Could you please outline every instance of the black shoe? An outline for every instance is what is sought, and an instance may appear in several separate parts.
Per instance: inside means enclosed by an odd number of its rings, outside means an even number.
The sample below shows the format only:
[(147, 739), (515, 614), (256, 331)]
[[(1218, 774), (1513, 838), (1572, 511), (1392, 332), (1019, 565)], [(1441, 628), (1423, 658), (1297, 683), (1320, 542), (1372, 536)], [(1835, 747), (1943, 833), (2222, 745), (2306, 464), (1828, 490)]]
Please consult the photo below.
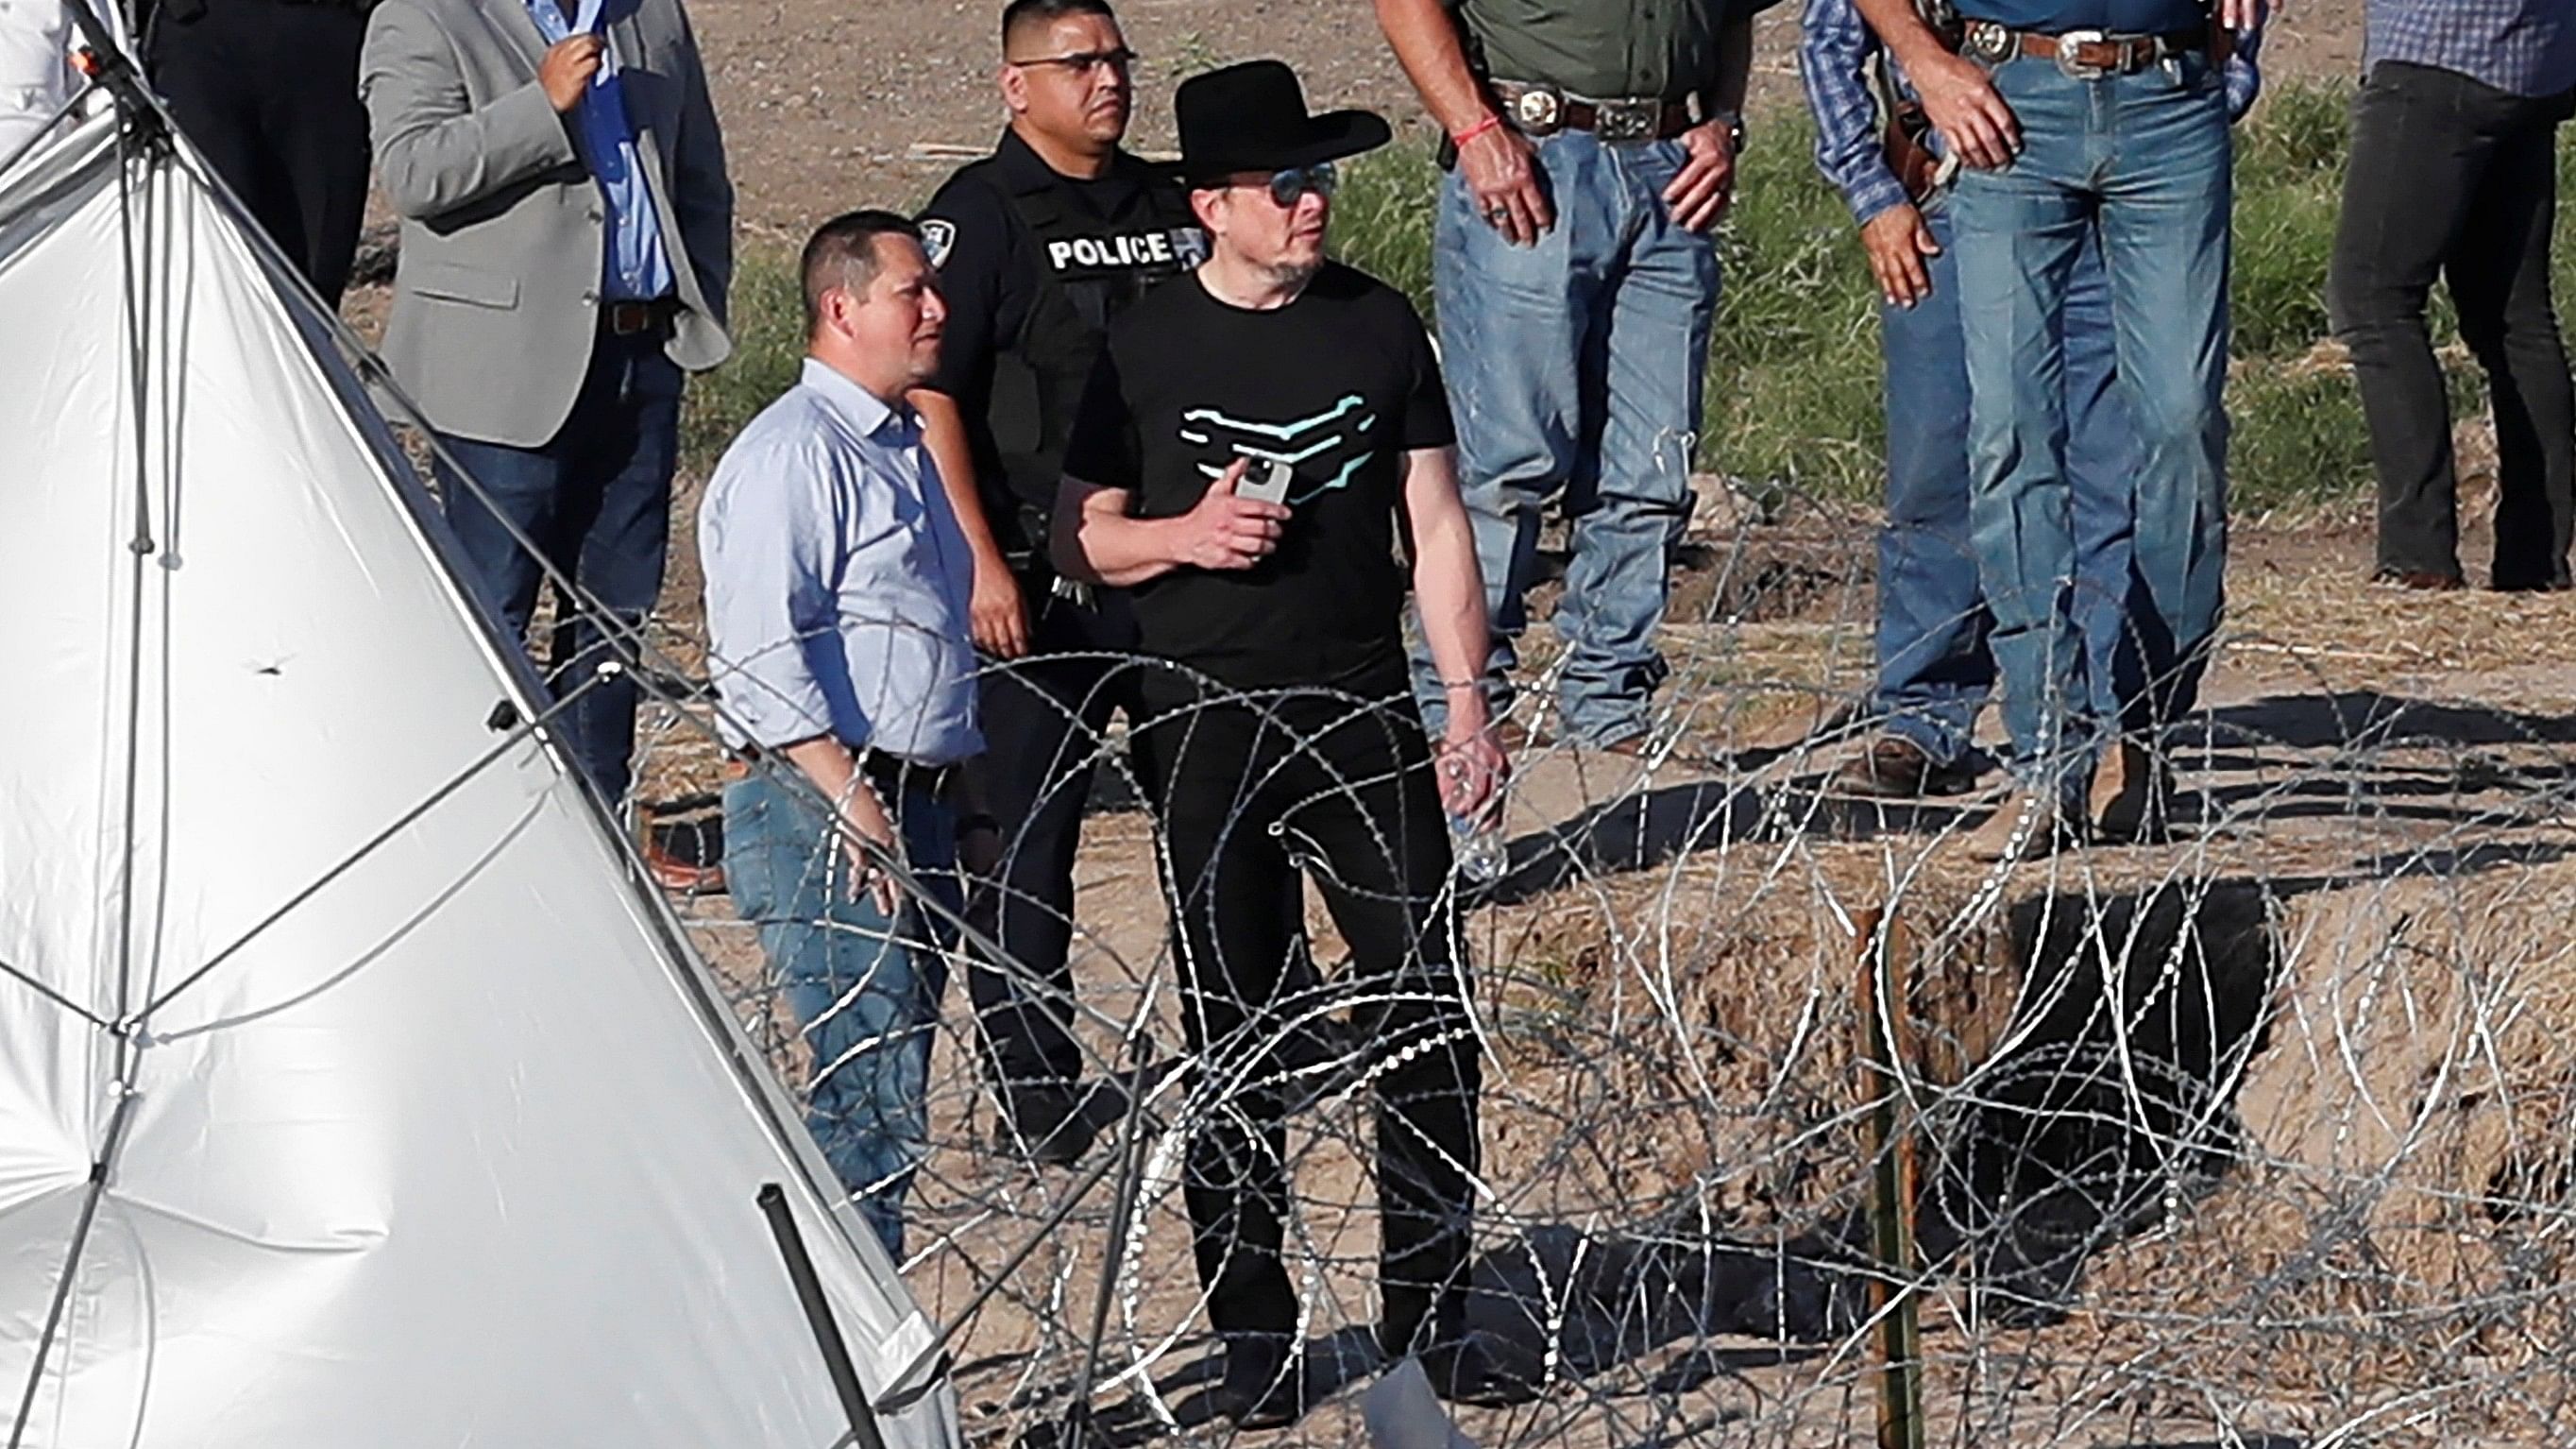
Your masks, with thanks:
[(2375, 572), (2373, 581), (2394, 585), (2403, 589), (2431, 592), (2449, 592), (2463, 590), (2466, 582), (2459, 573), (2382, 567)]
[(1012, 1145), (1034, 1163), (1043, 1166), (1070, 1166), (1080, 1161), (1104, 1129), (1116, 1122), (1128, 1108), (1128, 1095), (1115, 1083), (1104, 1080), (1086, 1084), (1058, 1081), (1016, 1083), (1004, 1089)]
[(1434, 1393), (1445, 1402), (1495, 1407), (1525, 1404), (1539, 1399), (1545, 1372), (1545, 1362), (1502, 1350), (1484, 1335), (1471, 1331), (1423, 1350), (1419, 1357)]
[(1208, 1392), (1208, 1415), (1228, 1419), (1244, 1430), (1276, 1429), (1291, 1425), (1303, 1416), (1308, 1406), (1304, 1358), (1295, 1340), (1285, 1335), (1247, 1334), (1226, 1337), (1222, 1379)]

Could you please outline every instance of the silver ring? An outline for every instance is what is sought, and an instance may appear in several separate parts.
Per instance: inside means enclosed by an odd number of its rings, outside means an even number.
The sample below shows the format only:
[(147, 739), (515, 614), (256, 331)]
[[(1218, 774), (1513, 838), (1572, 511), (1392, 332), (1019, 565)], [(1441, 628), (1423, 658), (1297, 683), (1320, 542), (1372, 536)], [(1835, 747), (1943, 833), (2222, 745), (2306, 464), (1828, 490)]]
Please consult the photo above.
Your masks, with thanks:
[(1498, 221), (1506, 219), (1510, 214), (1510, 208), (1506, 205), (1494, 205), (1488, 207), (1484, 214), (1489, 221)]

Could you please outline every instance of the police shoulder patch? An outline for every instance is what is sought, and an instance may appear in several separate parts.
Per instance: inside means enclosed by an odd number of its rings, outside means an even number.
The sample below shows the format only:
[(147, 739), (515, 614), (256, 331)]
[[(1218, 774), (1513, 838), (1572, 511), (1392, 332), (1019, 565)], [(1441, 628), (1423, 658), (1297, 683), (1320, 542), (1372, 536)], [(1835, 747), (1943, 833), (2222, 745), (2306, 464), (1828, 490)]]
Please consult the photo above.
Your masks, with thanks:
[(956, 238), (955, 223), (943, 218), (927, 218), (919, 224), (928, 261), (934, 268), (942, 266), (952, 251)]

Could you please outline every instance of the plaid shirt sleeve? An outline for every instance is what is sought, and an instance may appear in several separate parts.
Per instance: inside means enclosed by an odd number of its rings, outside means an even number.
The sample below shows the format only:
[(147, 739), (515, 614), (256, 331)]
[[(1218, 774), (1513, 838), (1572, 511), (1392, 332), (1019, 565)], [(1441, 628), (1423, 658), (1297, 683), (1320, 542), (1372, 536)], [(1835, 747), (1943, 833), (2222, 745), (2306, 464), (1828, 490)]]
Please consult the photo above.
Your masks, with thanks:
[(1877, 107), (1866, 80), (1866, 63), (1880, 48), (1851, 0), (1807, 0), (1799, 56), (1800, 77), (1816, 124), (1815, 157), (1821, 173), (1843, 196), (1856, 221), (1863, 224), (1906, 199), (1902, 185), (1886, 166), (1879, 137)]

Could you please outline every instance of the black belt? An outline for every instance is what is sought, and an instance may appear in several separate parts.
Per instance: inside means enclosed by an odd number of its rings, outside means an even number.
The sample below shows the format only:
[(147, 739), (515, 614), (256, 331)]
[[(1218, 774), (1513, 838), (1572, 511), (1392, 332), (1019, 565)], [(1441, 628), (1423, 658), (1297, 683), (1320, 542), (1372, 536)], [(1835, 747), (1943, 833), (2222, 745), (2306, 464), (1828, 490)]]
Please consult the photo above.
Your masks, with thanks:
[(858, 762), (861, 773), (883, 798), (897, 797), (907, 792), (918, 792), (934, 798), (945, 798), (956, 771), (955, 765), (930, 766), (870, 748), (860, 753)]
[(678, 312), (679, 304), (675, 298), (665, 297), (643, 301), (621, 300), (604, 302), (599, 310), (600, 329), (611, 336), (624, 337), (650, 333), (668, 333)]
[(2087, 80), (2135, 73), (2187, 54), (2208, 54), (2212, 30), (2207, 26), (2160, 34), (2118, 34), (2097, 30), (2078, 30), (2055, 34), (2016, 30), (1999, 22), (1972, 19), (1965, 22), (1960, 50), (1967, 57), (1995, 65), (2016, 55), (2053, 60), (2062, 73), (2072, 79)]
[[(946, 799), (958, 766), (952, 765), (932, 766), (874, 749), (856, 751), (856, 762), (860, 774), (882, 799), (890, 800), (911, 791), (935, 798)], [(732, 757), (738, 778), (762, 763), (764, 755), (775, 753), (752, 746), (735, 751)]]
[(1567, 129), (1591, 132), (1605, 142), (1667, 140), (1694, 125), (1688, 103), (1650, 98), (1589, 98), (1570, 94), (1553, 85), (1499, 80), (1491, 82), (1504, 118), (1526, 135), (1542, 138)]

